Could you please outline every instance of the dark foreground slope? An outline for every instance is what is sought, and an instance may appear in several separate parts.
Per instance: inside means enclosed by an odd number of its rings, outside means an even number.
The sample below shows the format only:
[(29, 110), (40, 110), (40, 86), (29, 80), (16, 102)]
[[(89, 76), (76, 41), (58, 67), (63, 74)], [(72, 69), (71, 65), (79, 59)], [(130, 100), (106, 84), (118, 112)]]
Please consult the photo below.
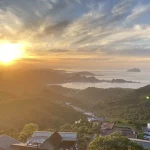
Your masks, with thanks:
[(15, 129), (21, 128), (26, 124), (32, 122), (37, 124), (42, 128), (46, 129), (47, 128), (56, 128), (60, 126), (61, 125), (68, 123), (72, 123), (77, 120), (81, 118), (82, 114), (81, 114), (66, 106), (63, 102), (68, 99), (68, 98), (51, 91), (43, 90), (45, 91), (41, 91), (41, 93), (37, 93), (37, 96), (25, 98), (7, 99), (6, 98), (4, 103), (0, 103), (0, 130)]

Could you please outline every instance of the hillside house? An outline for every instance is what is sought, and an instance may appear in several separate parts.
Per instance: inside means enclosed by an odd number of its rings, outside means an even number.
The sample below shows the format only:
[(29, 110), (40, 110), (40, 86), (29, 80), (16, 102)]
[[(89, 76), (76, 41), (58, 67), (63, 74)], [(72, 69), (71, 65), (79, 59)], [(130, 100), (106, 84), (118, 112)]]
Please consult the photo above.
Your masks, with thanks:
[(101, 124), (101, 128), (100, 129), (102, 134), (105, 134), (107, 132), (105, 131), (112, 130), (114, 126), (114, 123), (108, 122), (104, 122)]
[(14, 150), (46, 150), (75, 150), (77, 149), (76, 145), (77, 139), (77, 133), (67, 132), (56, 132), (58, 131), (53, 132), (41, 131), (36, 131), (38, 132), (34, 132), (31, 138), (29, 138), (25, 144), (13, 144), (12, 146)]
[(126, 127), (119, 127), (114, 125), (114, 123), (109, 122), (106, 122), (102, 123), (100, 131), (101, 135), (106, 136), (111, 134), (115, 132), (119, 132), (120, 133), (124, 136), (128, 138), (133, 138), (137, 139), (137, 135), (138, 135), (136, 131), (130, 128)]

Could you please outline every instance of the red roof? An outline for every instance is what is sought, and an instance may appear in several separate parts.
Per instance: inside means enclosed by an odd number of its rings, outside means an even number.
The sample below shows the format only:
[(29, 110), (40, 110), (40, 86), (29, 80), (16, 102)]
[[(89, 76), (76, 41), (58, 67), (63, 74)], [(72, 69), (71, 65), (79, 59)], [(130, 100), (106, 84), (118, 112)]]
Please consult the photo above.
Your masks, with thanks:
[(103, 122), (101, 126), (102, 129), (112, 129), (114, 125), (114, 123), (108, 122)]

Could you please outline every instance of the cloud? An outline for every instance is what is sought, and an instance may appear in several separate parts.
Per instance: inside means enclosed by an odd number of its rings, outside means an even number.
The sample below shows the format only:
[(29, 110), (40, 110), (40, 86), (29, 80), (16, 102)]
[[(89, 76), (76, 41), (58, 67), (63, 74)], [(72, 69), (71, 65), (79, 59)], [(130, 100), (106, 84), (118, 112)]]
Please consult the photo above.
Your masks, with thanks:
[(36, 63), (46, 62), (46, 60), (34, 58), (24, 58), (16, 61), (27, 62), (32, 62), (30, 63), (35, 62), (35, 63), (38, 62)]
[(64, 31), (65, 27), (66, 29), (69, 24), (69, 21), (65, 20), (64, 21), (54, 24), (56, 25), (49, 26), (44, 29), (44, 33), (47, 34), (55, 34), (53, 35), (57, 34), (60, 34)]
[(70, 52), (70, 50), (64, 49), (52, 49), (47, 52), (54, 53), (65, 53)]
[(137, 5), (134, 9), (133, 7), (131, 14), (128, 15), (126, 19), (126, 21), (132, 21), (138, 18), (143, 14), (149, 10), (150, 10), (150, 5), (148, 4), (149, 5), (145, 5), (139, 4), (141, 5)]
[(12, 9), (8, 7), (5, 11), (2, 9), (0, 9), (0, 28), (1, 34), (4, 33), (9, 33), (14, 34), (19, 30), (20, 30), (23, 25), (23, 24), (22, 20), (18, 17)]
[(120, 15), (128, 12), (127, 11), (127, 10), (132, 7), (133, 1), (134, 0), (122, 0), (117, 4), (113, 6), (115, 7), (113, 7), (111, 12), (112, 12), (113, 15)]
[(77, 58), (71, 57), (73, 58), (61, 58), (62, 62), (63, 60), (66, 61), (110, 61), (115, 59), (113, 58), (99, 58), (95, 57), (91, 58)]
[(0, 0), (0, 39), (14, 41), (24, 41), (29, 42), (31, 46), (28, 50), (31, 55), (37, 55), (41, 56), (48, 55), (55, 55), (62, 54), (66, 53), (66, 55), (78, 55), (78, 57), (82, 55), (101, 55), (103, 52), (107, 55), (113, 54), (117, 56), (120, 55), (133, 55), (133, 56), (137, 53), (142, 56), (146, 55), (149, 56), (150, 38), (150, 22), (145, 14), (150, 10), (150, 3), (146, 4), (145, 0), (140, 0), (140, 2), (135, 0), (120, 0), (116, 1), (106, 0), (32, 0), (28, 1), (20, 0)]

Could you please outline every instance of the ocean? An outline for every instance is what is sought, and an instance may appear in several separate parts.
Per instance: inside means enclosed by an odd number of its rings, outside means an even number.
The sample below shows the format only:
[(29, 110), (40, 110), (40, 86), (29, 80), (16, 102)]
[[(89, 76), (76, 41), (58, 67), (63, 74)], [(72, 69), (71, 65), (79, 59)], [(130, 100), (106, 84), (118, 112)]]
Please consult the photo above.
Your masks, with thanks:
[[(136, 89), (147, 85), (150, 84), (150, 72), (146, 71), (138, 72), (129, 72), (122, 70), (103, 70), (99, 71), (88, 71), (94, 73), (96, 78), (102, 80), (102, 79), (106, 80), (119, 79), (123, 79), (128, 81), (141, 82), (139, 83), (105, 83), (107, 82), (99, 83), (92, 83), (78, 82), (74, 82), (62, 84), (60, 84), (64, 87), (78, 89), (85, 89), (89, 87), (104, 88), (129, 88)], [(99, 76), (102, 75), (104, 76)]]

